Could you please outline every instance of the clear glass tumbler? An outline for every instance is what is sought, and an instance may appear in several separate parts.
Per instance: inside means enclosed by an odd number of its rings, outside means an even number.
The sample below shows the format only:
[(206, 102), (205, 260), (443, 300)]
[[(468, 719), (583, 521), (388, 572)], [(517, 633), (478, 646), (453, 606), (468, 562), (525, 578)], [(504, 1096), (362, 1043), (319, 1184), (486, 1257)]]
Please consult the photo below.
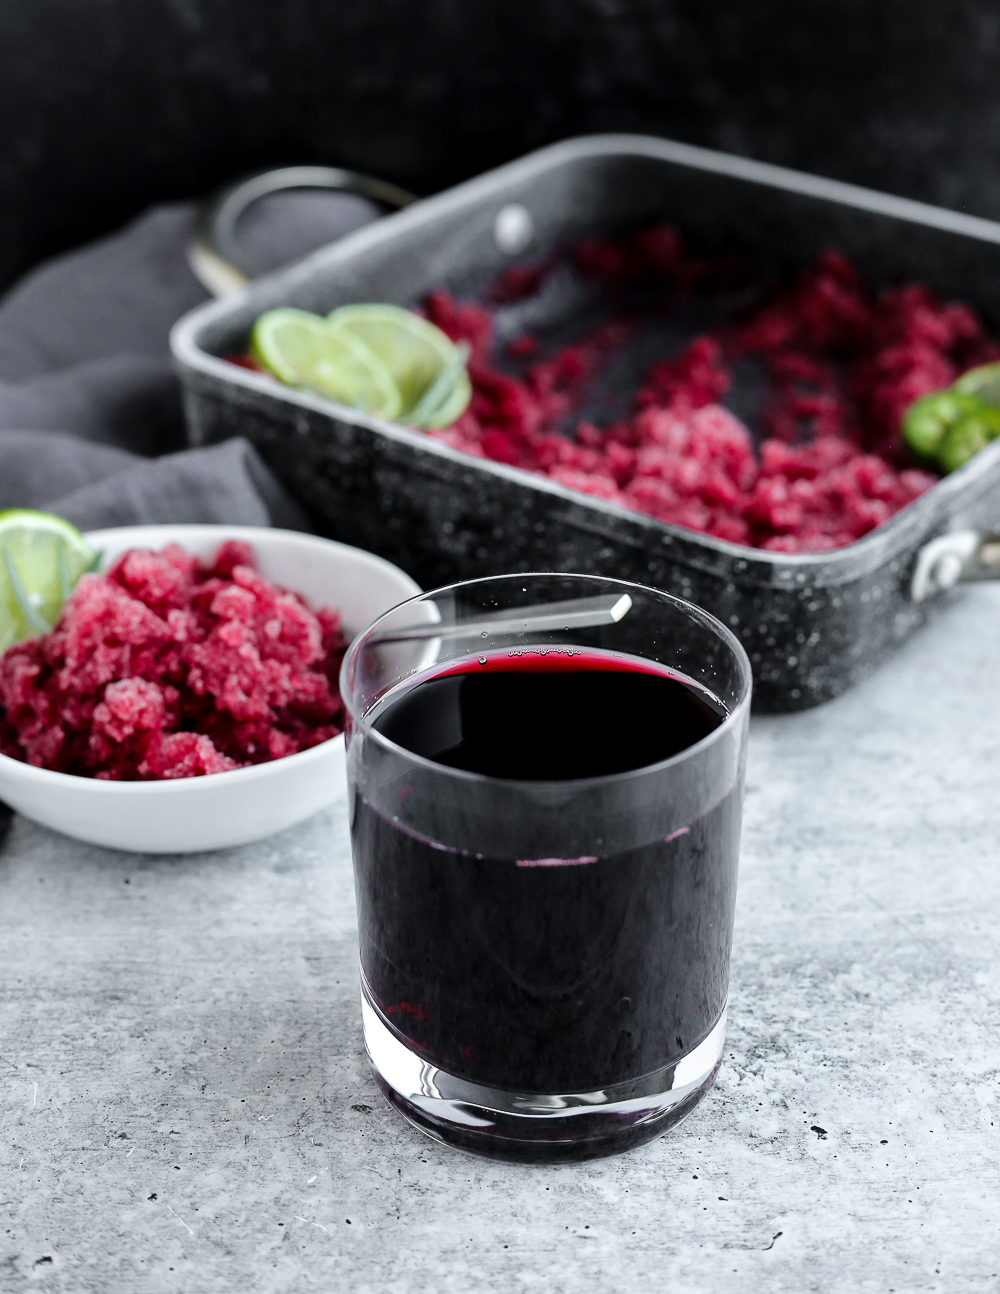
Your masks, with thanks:
[(527, 574), (477, 580), (424, 594), (391, 610), (355, 640), (344, 661), (340, 684), (348, 712), (347, 760), (359, 930), (364, 1035), (376, 1081), (387, 1099), (413, 1123), (437, 1139), (474, 1152), (525, 1160), (579, 1159), (630, 1148), (661, 1134), (691, 1111), (713, 1083), (723, 1054), (751, 684), (750, 664), (736, 637), (705, 611), (663, 592), (615, 580), (564, 574)]

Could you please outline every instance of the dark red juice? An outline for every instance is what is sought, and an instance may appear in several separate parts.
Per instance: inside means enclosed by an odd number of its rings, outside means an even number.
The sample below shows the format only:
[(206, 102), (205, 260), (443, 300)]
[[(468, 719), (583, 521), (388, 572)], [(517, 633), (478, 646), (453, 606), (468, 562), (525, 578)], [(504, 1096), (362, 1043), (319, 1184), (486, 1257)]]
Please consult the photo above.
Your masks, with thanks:
[[(660, 800), (643, 799), (629, 774), (668, 759), (709, 736), (726, 718), (725, 708), (711, 693), (683, 677), (631, 656), (561, 649), (455, 661), (439, 673), (393, 689), (370, 717), (373, 728), (389, 741), (438, 765), (482, 776), (449, 778), (447, 787), (404, 776), (390, 798), (356, 790), (352, 810), (363, 975), (373, 999), (394, 1031), (432, 1064), (470, 1080), (514, 1091), (580, 1092), (628, 1081), (669, 1066), (707, 1037), (726, 1004), (741, 806), (735, 782), (695, 821), (670, 821), (670, 777)], [(519, 822), (505, 818), (505, 781), (544, 783)], [(427, 806), (439, 830), (414, 829), (420, 795), (450, 798)], [(561, 825), (571, 849), (532, 850), (531, 841), (557, 841)]]

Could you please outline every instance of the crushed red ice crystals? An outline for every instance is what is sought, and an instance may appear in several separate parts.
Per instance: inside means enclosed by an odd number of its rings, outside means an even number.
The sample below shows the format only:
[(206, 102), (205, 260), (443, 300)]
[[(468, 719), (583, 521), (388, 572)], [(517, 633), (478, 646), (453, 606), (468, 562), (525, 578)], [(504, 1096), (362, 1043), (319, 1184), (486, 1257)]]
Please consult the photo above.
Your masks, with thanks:
[(106, 574), (85, 574), (64, 606), (59, 622), (49, 634), (11, 646), (0, 659), (0, 751), (37, 767), (108, 780), (149, 780), (204, 775), (264, 762), (306, 749), (341, 733), (343, 708), (336, 679), (347, 643), (334, 610), (311, 610), (299, 596), (270, 583), (258, 573), (252, 547), (233, 540), (225, 542), (208, 565), (172, 544), (159, 553), (134, 548), (121, 556)]
[[(627, 317), (606, 324), (581, 340), (538, 359), (539, 340), (528, 333), (506, 345), (506, 359), (526, 361), (518, 374), (500, 371), (493, 362), (493, 310), (434, 291), (425, 302), (425, 315), (453, 339), (469, 342), (473, 400), (453, 426), (427, 434), (464, 452), (538, 473), (565, 486), (681, 526), (741, 544), (785, 552), (823, 551), (853, 543), (923, 493), (937, 480), (908, 459), (900, 437), (900, 422), (911, 401), (946, 386), (969, 367), (1000, 358), (1000, 349), (969, 306), (941, 302), (921, 284), (902, 285), (872, 296), (845, 255), (830, 251), (757, 309), (692, 342), (682, 353), (652, 366), (627, 416), (603, 428), (571, 419), (596, 371), (631, 330)], [(686, 251), (676, 230), (642, 229), (626, 238), (582, 242), (571, 252), (576, 271), (617, 291), (640, 282), (662, 285), (667, 292), (707, 291), (733, 282), (738, 273), (732, 262), (697, 260)], [(745, 357), (758, 361), (766, 375), (758, 453), (747, 427), (721, 404), (731, 386), (731, 365)], [(492, 303), (507, 303), (538, 291), (556, 260), (552, 256), (538, 266), (508, 270), (487, 295)]]

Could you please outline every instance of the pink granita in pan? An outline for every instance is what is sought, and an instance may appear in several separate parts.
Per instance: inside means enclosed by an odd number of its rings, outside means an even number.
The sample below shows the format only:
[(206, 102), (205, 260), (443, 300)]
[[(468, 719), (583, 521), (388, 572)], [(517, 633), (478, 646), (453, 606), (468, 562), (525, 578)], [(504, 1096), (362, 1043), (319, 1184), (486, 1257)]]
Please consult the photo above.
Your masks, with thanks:
[(0, 752), (41, 768), (109, 780), (154, 780), (222, 772), (295, 754), (341, 733), (343, 726), (337, 673), (347, 644), (336, 611), (312, 609), (296, 594), (267, 582), (258, 572), (252, 548), (243, 542), (227, 541), (208, 565), (172, 544), (159, 553), (134, 548), (121, 556), (106, 574), (85, 574), (64, 606), (59, 622), (49, 634), (11, 646), (0, 660)]
[[(533, 334), (518, 336), (505, 347), (506, 371), (498, 367), (493, 340), (494, 308), (535, 294), (558, 258), (553, 256), (533, 267), (512, 267), (494, 283), (486, 305), (457, 301), (441, 290), (425, 301), (425, 315), (454, 340), (469, 342), (472, 404), (451, 427), (427, 433), (456, 449), (545, 476), (561, 485), (688, 529), (744, 545), (788, 553), (825, 551), (854, 543), (927, 490), (937, 479), (910, 459), (900, 437), (901, 418), (913, 400), (949, 385), (964, 370), (1000, 358), (1000, 347), (974, 312), (964, 304), (941, 302), (923, 285), (908, 284), (871, 294), (845, 255), (830, 250), (768, 300), (650, 367), (626, 414), (602, 428), (574, 416), (597, 372), (629, 338), (635, 319), (626, 313), (547, 356)], [(723, 286), (740, 272), (733, 262), (695, 258), (671, 228), (653, 228), (616, 239), (582, 241), (570, 252), (578, 275), (604, 283), (612, 295), (631, 285), (647, 284), (666, 301)], [(759, 443), (725, 405), (735, 362), (750, 359), (760, 366), (765, 376)]]
[[(746, 268), (730, 258), (695, 256), (678, 231), (666, 225), (555, 249), (534, 265), (512, 265), (493, 282), (481, 303), (457, 300), (443, 289), (428, 294), (421, 313), (454, 341), (468, 343), (472, 400), (452, 425), (425, 433), (453, 449), (536, 474), (567, 488), (717, 539), (783, 553), (824, 552), (855, 543), (928, 490), (939, 479), (911, 457), (902, 439), (901, 421), (913, 401), (947, 387), (966, 370), (1000, 359), (1000, 345), (973, 309), (963, 303), (942, 301), (924, 285), (909, 282), (872, 293), (847, 255), (829, 249), (798, 275), (650, 366), (625, 410), (600, 426), (584, 416), (606, 370), (633, 340), (644, 318), (669, 317), (683, 301), (746, 284)], [(497, 345), (496, 310), (537, 295), (559, 266), (600, 287), (608, 309), (605, 323), (555, 350), (530, 331)], [(758, 369), (763, 391), (756, 410), (757, 437), (727, 408), (737, 364)], [(256, 369), (252, 356), (233, 355), (231, 361)]]

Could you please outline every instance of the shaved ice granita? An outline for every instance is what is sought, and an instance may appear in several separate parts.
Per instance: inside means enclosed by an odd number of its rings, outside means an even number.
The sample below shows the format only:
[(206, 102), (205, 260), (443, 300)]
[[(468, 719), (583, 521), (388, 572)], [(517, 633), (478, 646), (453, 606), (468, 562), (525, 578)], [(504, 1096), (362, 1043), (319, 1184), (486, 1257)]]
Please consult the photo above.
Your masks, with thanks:
[[(965, 373), (1000, 360), (1000, 346), (968, 304), (942, 301), (924, 285), (909, 282), (872, 292), (845, 254), (828, 250), (793, 278), (776, 283), (750, 279), (747, 270), (730, 258), (697, 256), (672, 227), (660, 226), (557, 248), (535, 264), (511, 266), (476, 301), (459, 300), (443, 289), (428, 294), (418, 311), (453, 342), (467, 345), (471, 401), (451, 425), (428, 428), (424, 434), (466, 454), (519, 468), (566, 487), (675, 525), (737, 544), (783, 553), (822, 552), (853, 544), (924, 493), (939, 479), (940, 460), (911, 452), (902, 429), (908, 411), (922, 398), (943, 391)], [(572, 278), (581, 321), (573, 337), (548, 334), (546, 291), (563, 289)], [(646, 357), (622, 386), (620, 370), (630, 351)], [(642, 334), (667, 322), (666, 334), (651, 352)], [(257, 368), (254, 357), (232, 355), (232, 361)], [(1000, 413), (984, 438), (1000, 433)]]
[[(515, 267), (495, 282), (484, 304), (458, 301), (442, 290), (425, 301), (426, 316), (453, 340), (470, 343), (471, 406), (451, 427), (426, 433), (464, 452), (526, 469), (563, 485), (676, 525), (742, 545), (786, 553), (827, 551), (854, 543), (929, 489), (940, 478), (910, 454), (900, 432), (905, 412), (919, 398), (947, 387), (962, 373), (1000, 358), (1000, 347), (970, 306), (938, 300), (928, 288), (913, 282), (872, 294), (849, 258), (834, 250), (823, 254), (792, 282), (759, 298), (648, 367), (625, 412), (601, 426), (578, 415), (596, 376), (626, 347), (650, 309), (669, 311), (740, 282), (740, 268), (730, 261), (696, 259), (672, 228), (651, 228), (610, 240), (587, 240), (533, 268)], [(618, 316), (543, 358), (538, 337), (524, 331), (499, 351), (494, 343), (496, 308), (535, 295), (562, 261), (581, 279), (596, 281), (623, 304)], [(751, 365), (760, 373), (756, 413), (757, 435), (726, 405), (738, 367)], [(638, 310), (630, 307), (628, 293), (640, 286), (648, 293)]]
[(0, 753), (41, 768), (98, 779), (127, 781), (183, 778), (227, 771), (282, 758), (317, 745), (343, 732), (343, 710), (337, 680), (347, 641), (335, 610), (310, 608), (300, 596), (261, 577), (251, 546), (230, 539), (207, 564), (173, 543), (159, 553), (133, 548), (118, 558), (106, 573), (82, 575), (51, 632), (13, 645), (0, 658)]

